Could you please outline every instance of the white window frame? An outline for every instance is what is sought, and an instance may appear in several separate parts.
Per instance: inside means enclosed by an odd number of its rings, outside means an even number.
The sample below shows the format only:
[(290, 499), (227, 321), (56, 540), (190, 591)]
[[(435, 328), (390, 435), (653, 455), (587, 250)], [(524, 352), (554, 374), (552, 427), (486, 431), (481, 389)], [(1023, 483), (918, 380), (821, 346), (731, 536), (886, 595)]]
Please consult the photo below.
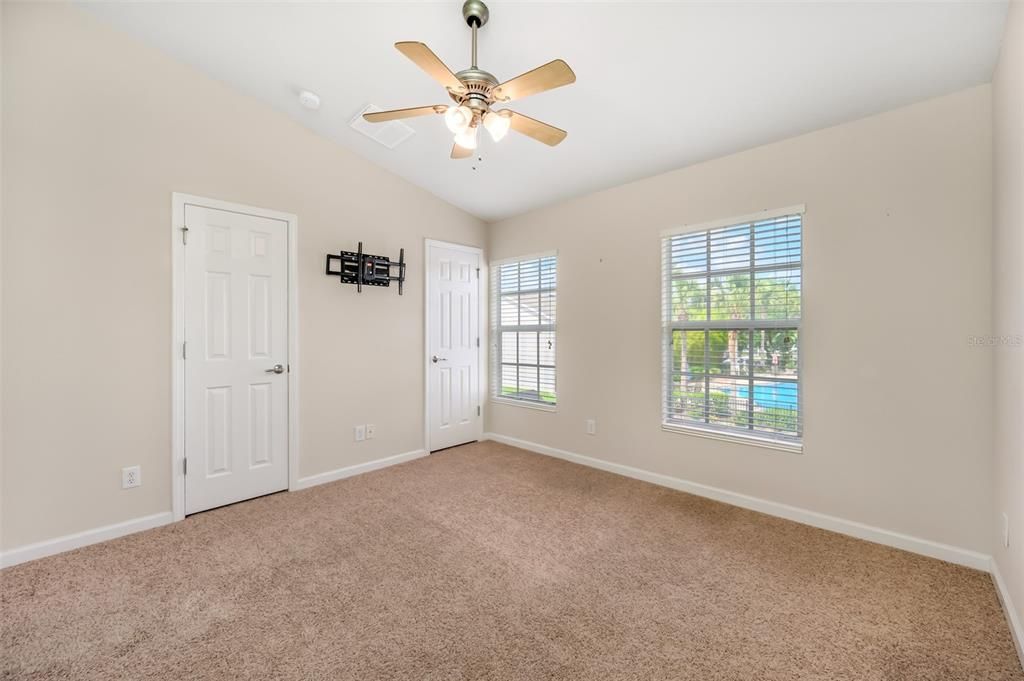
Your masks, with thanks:
[[(497, 404), (515, 406), (549, 412), (555, 412), (559, 403), (558, 386), (558, 368), (557, 317), (558, 301), (557, 297), (558, 285), (558, 252), (553, 250), (543, 252), (505, 258), (489, 263), (491, 278), (490, 314), (491, 322), (492, 354), (491, 367), (492, 384), (489, 397), (490, 401)], [(502, 367), (501, 335), (503, 331), (527, 331), (550, 332), (556, 335), (554, 368), (555, 380), (555, 404), (535, 400), (505, 396), (501, 395)], [(556, 258), (556, 284), (554, 290), (556, 294), (555, 306), (556, 314), (556, 324), (543, 324), (524, 326), (502, 326), (500, 304), (500, 272), (503, 265), (541, 259), (551, 257)]]
[[(803, 453), (804, 378), (803, 369), (804, 352), (802, 346), (797, 356), (797, 391), (799, 426), (797, 440), (777, 439), (765, 434), (750, 433), (707, 425), (669, 421), (665, 412), (666, 397), (672, 389), (671, 334), (678, 326), (668, 319), (665, 282), (669, 274), (665, 270), (664, 255), (665, 239), (681, 235), (708, 231), (794, 215), (801, 215), (801, 257), (800, 318), (795, 324), (789, 319), (780, 324), (772, 320), (744, 320), (743, 327), (758, 330), (774, 327), (781, 328), (796, 328), (800, 338), (803, 339), (803, 313), (804, 309), (803, 290), (805, 215), (806, 205), (800, 204), (783, 208), (760, 211), (750, 214), (662, 230), (659, 241), (660, 255), (662, 259), (662, 331), (661, 335), (662, 379), (660, 403), (662, 431), (691, 435), (729, 442), (759, 446), (771, 449), (795, 453)], [(736, 321), (719, 322), (707, 320), (704, 326), (713, 327), (719, 325), (736, 328)]]

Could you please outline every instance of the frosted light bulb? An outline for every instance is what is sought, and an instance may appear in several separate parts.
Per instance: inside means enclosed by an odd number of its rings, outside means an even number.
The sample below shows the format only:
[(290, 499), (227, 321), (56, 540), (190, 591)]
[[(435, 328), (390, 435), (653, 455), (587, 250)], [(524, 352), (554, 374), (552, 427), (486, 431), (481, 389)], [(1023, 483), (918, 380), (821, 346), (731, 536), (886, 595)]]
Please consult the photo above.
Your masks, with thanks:
[(507, 133), (510, 127), (511, 121), (511, 117), (497, 112), (488, 112), (483, 119), (484, 126), (488, 131), (495, 142), (499, 142)]
[(454, 141), (458, 145), (466, 149), (473, 150), (477, 148), (477, 127), (468, 127), (463, 131), (455, 135)]
[(456, 107), (449, 107), (445, 114), (445, 122), (449, 130), (456, 134), (462, 133), (469, 127), (473, 119), (473, 113), (467, 106), (458, 106)]

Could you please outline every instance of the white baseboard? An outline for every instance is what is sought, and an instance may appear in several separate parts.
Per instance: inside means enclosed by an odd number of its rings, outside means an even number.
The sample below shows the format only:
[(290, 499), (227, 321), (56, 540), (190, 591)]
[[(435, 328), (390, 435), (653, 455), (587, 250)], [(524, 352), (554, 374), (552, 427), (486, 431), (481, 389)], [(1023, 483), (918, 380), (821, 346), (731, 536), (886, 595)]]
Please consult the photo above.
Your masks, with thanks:
[(0, 567), (7, 567), (63, 552), (161, 526), (173, 521), (173, 514), (169, 511), (104, 526), (8, 550), (0, 553)]
[(991, 559), (989, 555), (896, 532), (804, 509), (690, 481), (586, 456), (507, 436), (485, 432), (484, 438), (534, 452), (681, 491), (800, 523), (938, 559), (987, 572), (991, 567)]
[(387, 467), (413, 460), (427, 455), (426, 450), (420, 449), (412, 451), (341, 468), (310, 476), (300, 478), (291, 489), (295, 491), (346, 478)]
[(995, 584), (996, 590), (1003, 607), (1014, 643), (1023, 669), (1024, 667), (1024, 625), (1018, 615), (1006, 584), (1002, 576), (994, 556), (990, 566), (990, 571)]
[[(11, 566), (48, 556), (164, 525), (174, 521), (173, 512), (167, 511), (76, 533), (0, 552), (0, 568)], [(339, 469), (299, 479), (293, 490), (303, 489), (409, 461), (427, 455), (425, 450), (413, 451)]]

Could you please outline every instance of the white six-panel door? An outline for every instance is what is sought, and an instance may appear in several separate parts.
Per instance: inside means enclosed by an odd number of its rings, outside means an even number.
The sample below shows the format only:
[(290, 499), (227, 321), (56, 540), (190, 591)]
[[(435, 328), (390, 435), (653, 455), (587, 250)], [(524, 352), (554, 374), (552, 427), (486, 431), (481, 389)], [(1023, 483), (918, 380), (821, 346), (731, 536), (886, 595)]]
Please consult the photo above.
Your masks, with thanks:
[(428, 291), (427, 312), (429, 316), (428, 331), (428, 427), (429, 449), (433, 451), (477, 440), (481, 437), (481, 427), (479, 379), (479, 280), (480, 252), (428, 243), (427, 265)]
[(185, 459), (185, 513), (192, 513), (288, 488), (288, 225), (285, 221), (187, 204), (185, 208), (185, 224), (188, 228), (185, 250)]

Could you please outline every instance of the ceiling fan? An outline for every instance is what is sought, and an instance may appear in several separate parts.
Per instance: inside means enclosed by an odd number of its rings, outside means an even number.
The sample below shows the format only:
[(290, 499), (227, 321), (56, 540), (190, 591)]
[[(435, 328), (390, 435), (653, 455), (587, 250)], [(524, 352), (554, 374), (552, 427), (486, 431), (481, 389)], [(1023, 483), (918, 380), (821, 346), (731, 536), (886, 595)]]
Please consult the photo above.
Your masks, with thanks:
[(462, 9), (463, 17), (472, 30), (471, 67), (454, 74), (424, 43), (412, 41), (395, 43), (395, 47), (445, 88), (455, 104), (424, 106), (362, 114), (365, 120), (374, 123), (433, 114), (443, 115), (448, 128), (455, 135), (451, 158), (459, 159), (471, 157), (478, 144), (478, 131), (482, 124), (495, 142), (500, 141), (510, 129), (552, 146), (559, 144), (567, 135), (565, 131), (508, 109), (492, 110), (492, 105), (508, 102), (573, 83), (576, 79), (572, 70), (563, 60), (557, 59), (505, 82), (499, 82), (494, 75), (477, 67), (477, 30), (488, 22), (489, 10), (482, 0), (466, 0)]

